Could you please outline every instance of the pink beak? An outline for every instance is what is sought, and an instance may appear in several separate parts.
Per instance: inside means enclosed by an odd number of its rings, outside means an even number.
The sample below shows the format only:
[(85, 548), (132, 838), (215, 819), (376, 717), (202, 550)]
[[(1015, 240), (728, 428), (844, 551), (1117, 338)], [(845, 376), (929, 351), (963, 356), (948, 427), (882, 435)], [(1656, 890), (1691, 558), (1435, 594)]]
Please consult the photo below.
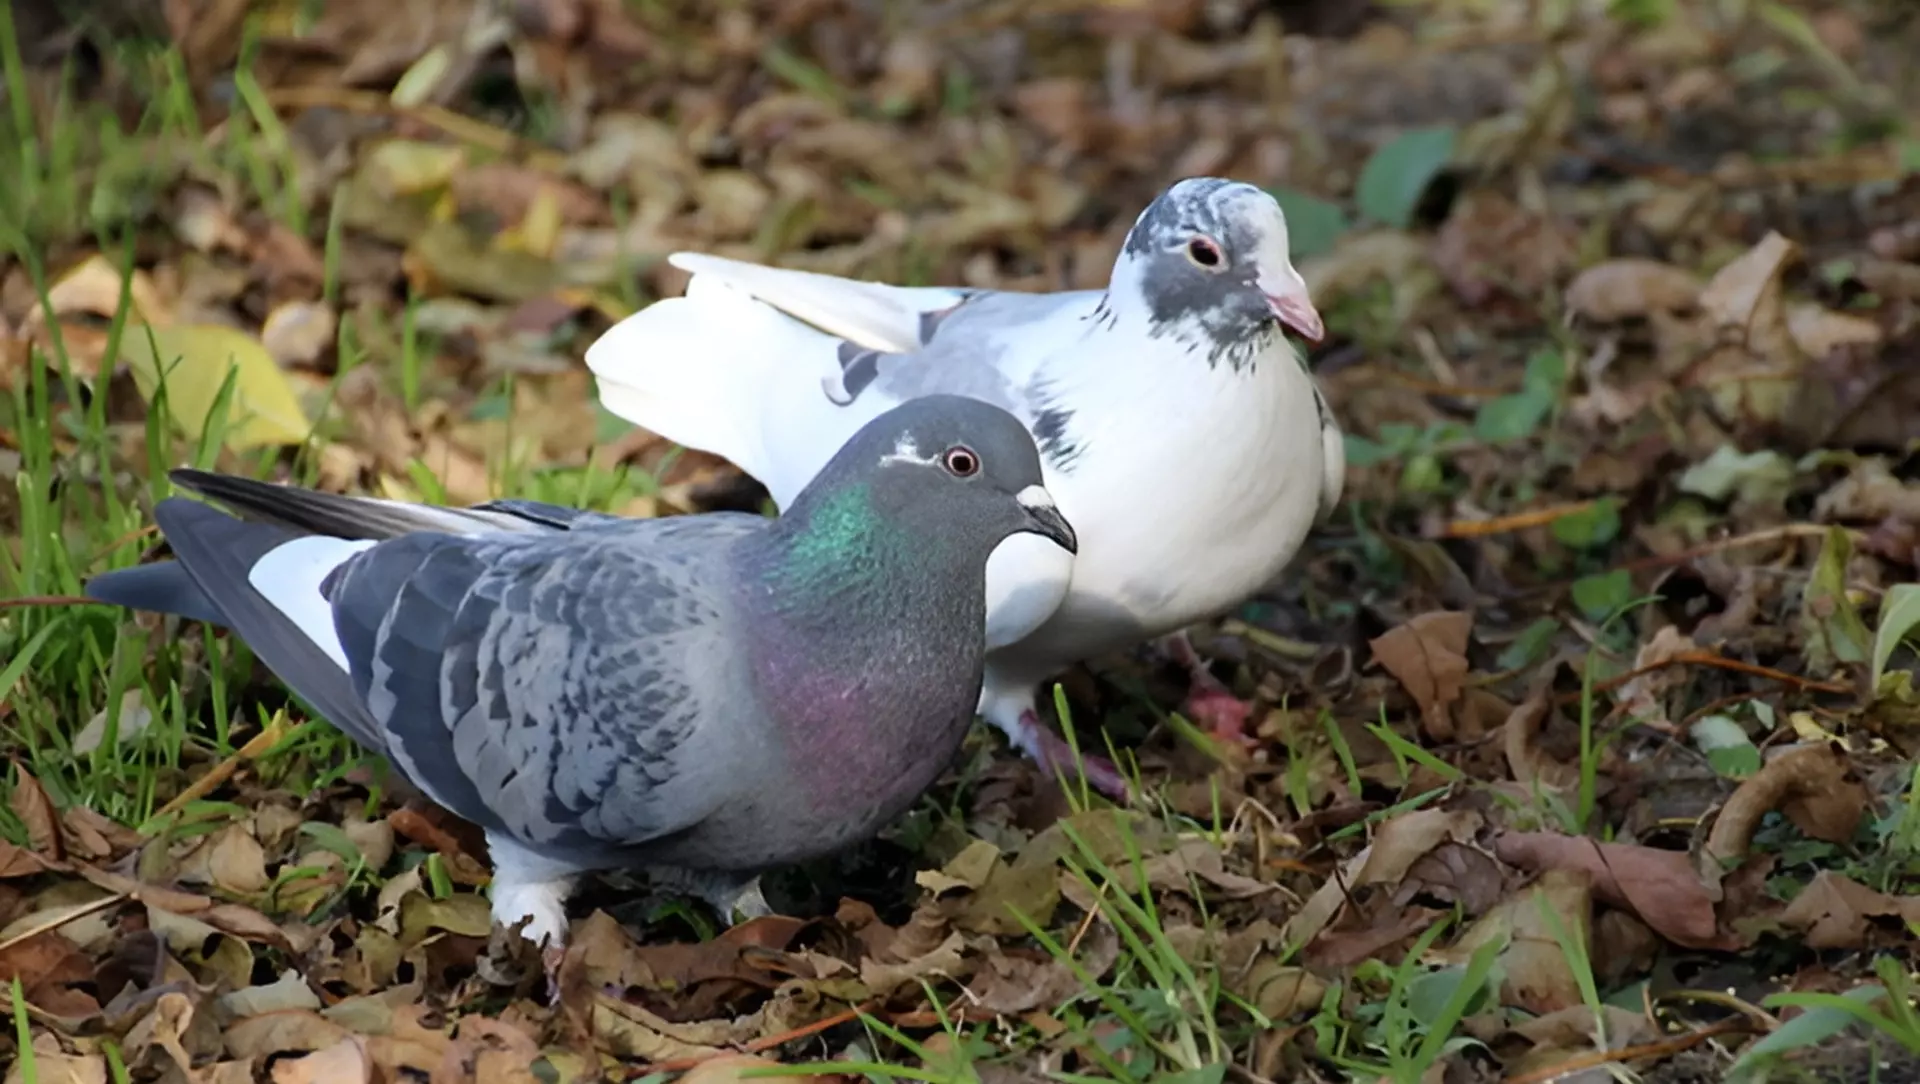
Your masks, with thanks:
[(1323, 321), (1310, 299), (1306, 285), (1295, 270), (1289, 267), (1285, 278), (1276, 290), (1263, 280), (1257, 284), (1267, 298), (1277, 318), (1310, 343), (1319, 343), (1325, 335)]

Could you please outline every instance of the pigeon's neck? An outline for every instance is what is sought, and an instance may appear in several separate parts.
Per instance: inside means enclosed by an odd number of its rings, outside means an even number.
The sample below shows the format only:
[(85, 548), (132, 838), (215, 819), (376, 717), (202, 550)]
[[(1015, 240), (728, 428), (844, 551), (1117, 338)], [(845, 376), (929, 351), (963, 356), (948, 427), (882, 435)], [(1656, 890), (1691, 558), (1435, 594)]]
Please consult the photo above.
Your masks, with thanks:
[(953, 574), (952, 564), (927, 551), (946, 540), (923, 538), (884, 519), (863, 489), (856, 487), (826, 496), (817, 506), (798, 503), (769, 530), (769, 546), (756, 556), (764, 589), (755, 593), (748, 617), (755, 673), (780, 718), (793, 778), (804, 793), (821, 802), (844, 801), (844, 790), (855, 789), (889, 817), (932, 781), (964, 733), (977, 700), (985, 621), (984, 559), (970, 576)]
[(930, 574), (929, 565), (945, 565), (929, 550), (951, 542), (944, 537), (925, 538), (888, 518), (876, 504), (872, 490), (865, 484), (852, 484), (798, 502), (774, 523), (758, 556), (759, 576), (770, 588), (765, 616), (793, 628), (819, 623), (839, 630), (842, 640), (849, 615), (892, 621), (939, 602), (954, 589), (949, 577)]
[(905, 549), (905, 540), (887, 530), (866, 485), (849, 485), (815, 499), (800, 502), (776, 521), (769, 538), (774, 543), (767, 572), (769, 579), (795, 595), (800, 605), (810, 607), (822, 600), (821, 596), (859, 589), (869, 580), (886, 579)]

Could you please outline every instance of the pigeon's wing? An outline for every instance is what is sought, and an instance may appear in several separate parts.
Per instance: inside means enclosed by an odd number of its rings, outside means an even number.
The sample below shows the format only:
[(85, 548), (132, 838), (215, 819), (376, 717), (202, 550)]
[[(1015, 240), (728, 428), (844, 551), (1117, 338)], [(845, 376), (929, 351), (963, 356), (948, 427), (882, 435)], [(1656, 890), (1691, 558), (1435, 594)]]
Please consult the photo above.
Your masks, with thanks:
[(1319, 416), (1323, 450), (1320, 496), (1316, 516), (1316, 524), (1325, 524), (1330, 518), (1343, 492), (1345, 476), (1344, 434), (1336, 418), (1317, 385), (1312, 388)]
[[(268, 549), (303, 535), (321, 535), (344, 541), (378, 541), (420, 531), (438, 531), (460, 534), (544, 532), (623, 522), (617, 517), (526, 500), (500, 500), (464, 509), (411, 504), (376, 498), (341, 496), (183, 467), (169, 475), (182, 488), (214, 498), (247, 520), (287, 528), (282, 534), (257, 536)], [(103, 574), (92, 582), (93, 597), (132, 608), (172, 614), (224, 627), (230, 623), (185, 568), (170, 560)], [(253, 559), (238, 567), (251, 568)]]
[(975, 291), (941, 287), (901, 287), (800, 270), (778, 268), (701, 253), (681, 252), (669, 255), (669, 262), (682, 270), (717, 281), (820, 329), (829, 335), (868, 349), (899, 353), (914, 350), (924, 341), (924, 325), (928, 316), (958, 304)]
[(387, 736), (390, 759), (436, 800), (470, 820), (553, 852), (602, 850), (635, 844), (687, 827), (724, 802), (728, 737), (754, 708), (727, 640), (726, 543), (765, 522), (743, 515), (650, 521), (550, 538), (469, 538), (414, 534), (353, 557), (323, 583), (356, 693)]
[(565, 530), (587, 517), (596, 522), (614, 518), (534, 501), (500, 500), (464, 509), (408, 503), (380, 498), (339, 495), (183, 467), (168, 473), (174, 484), (218, 501), (246, 519), (282, 525), (303, 533), (328, 535), (336, 538), (381, 540), (421, 531), (439, 531), (458, 534), (509, 532), (545, 532)]
[(729, 459), (763, 484), (783, 509), (860, 426), (905, 399), (936, 392), (964, 394), (1000, 405), (1033, 424), (1030, 389), (1045, 358), (1086, 335), (1098, 292), (1034, 293), (892, 286), (683, 252), (670, 258), (675, 265), (695, 273), (683, 296), (655, 302), (615, 325), (586, 351), (603, 405), (617, 415), (677, 443)]
[(466, 510), (475, 513), (498, 513), (523, 523), (544, 525), (557, 530), (567, 530), (591, 526), (601, 526), (623, 522), (622, 517), (596, 512), (523, 499), (508, 498), (484, 502)]

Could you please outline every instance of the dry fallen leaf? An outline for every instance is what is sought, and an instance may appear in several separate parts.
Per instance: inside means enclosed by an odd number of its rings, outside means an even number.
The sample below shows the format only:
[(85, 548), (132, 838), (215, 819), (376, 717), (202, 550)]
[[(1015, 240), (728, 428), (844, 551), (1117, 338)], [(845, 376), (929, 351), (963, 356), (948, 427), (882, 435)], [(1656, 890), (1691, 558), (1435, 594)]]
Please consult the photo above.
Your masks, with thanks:
[(1835, 745), (1823, 742), (1782, 750), (1769, 757), (1758, 772), (1746, 779), (1722, 807), (1703, 848), (1703, 860), (1725, 867), (1744, 858), (1764, 815), (1777, 810), (1786, 814), (1805, 835), (1840, 844), (1850, 840), (1873, 802), (1871, 794), (1853, 772), (1845, 753)]
[(1676, 312), (1690, 308), (1699, 302), (1702, 285), (1697, 276), (1661, 262), (1637, 258), (1622, 258), (1604, 261), (1580, 272), (1566, 287), (1564, 302), (1569, 311), (1590, 320), (1612, 322), (1635, 317), (1645, 317), (1654, 312)]
[(1368, 643), (1376, 661), (1399, 680), (1420, 707), (1425, 731), (1438, 741), (1452, 740), (1455, 731), (1449, 707), (1460, 698), (1468, 667), (1466, 652), (1473, 617), (1464, 612), (1438, 611), (1418, 615)]
[(1920, 896), (1891, 896), (1871, 889), (1841, 874), (1821, 869), (1779, 915), (1779, 921), (1789, 928), (1804, 931), (1807, 946), (1816, 950), (1865, 948), (1874, 919), (1891, 919), (1889, 927), (1920, 925)]
[(313, 428), (286, 376), (258, 340), (236, 329), (210, 325), (184, 325), (135, 331), (122, 339), (122, 351), (143, 397), (151, 403), (164, 382), (169, 415), (177, 428), (190, 439), (199, 439), (206, 427), (230, 373), (233, 383), (224, 432), (227, 446), (236, 450), (304, 443)]
[(284, 1059), (274, 1063), (271, 1074), (272, 1084), (367, 1084), (371, 1080), (372, 1066), (365, 1047), (359, 1039), (349, 1036), (325, 1048), (298, 1058)]
[(50, 1032), (37, 1033), (33, 1041), (34, 1075), (30, 1080), (26, 1073), (26, 1059), (17, 1057), (7, 1067), (3, 1084), (107, 1084), (109, 1068), (106, 1059), (98, 1054), (70, 1054), (62, 1051), (58, 1039)]
[(314, 364), (335, 342), (337, 323), (333, 309), (324, 303), (309, 301), (290, 301), (277, 307), (269, 313), (261, 331), (261, 342), (270, 356), (281, 366), (306, 366)]
[(45, 790), (23, 765), (16, 761), (14, 765), (15, 783), (9, 796), (9, 806), (24, 827), (30, 846), (35, 854), (50, 861), (59, 861), (65, 858), (58, 814)]
[(1552, 869), (1582, 871), (1592, 879), (1594, 893), (1609, 904), (1629, 910), (1661, 934), (1681, 946), (1700, 948), (1730, 948), (1738, 944), (1719, 933), (1713, 895), (1695, 872), (1690, 856), (1682, 852), (1540, 832), (1509, 832), (1495, 840), (1495, 853), (1501, 860), (1526, 870), (1543, 871)]

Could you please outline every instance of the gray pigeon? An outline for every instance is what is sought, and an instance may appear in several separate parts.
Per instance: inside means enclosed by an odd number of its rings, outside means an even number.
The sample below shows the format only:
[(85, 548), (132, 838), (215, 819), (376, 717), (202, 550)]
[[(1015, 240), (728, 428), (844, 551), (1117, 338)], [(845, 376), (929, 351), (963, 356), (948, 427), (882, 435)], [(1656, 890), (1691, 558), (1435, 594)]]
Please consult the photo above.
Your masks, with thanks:
[(107, 573), (86, 584), (92, 599), (230, 626), (290, 688), (361, 745), (383, 754), (426, 795), (485, 830), (494, 868), (492, 915), (546, 948), (550, 969), (566, 936), (565, 898), (583, 871), (641, 867), (660, 884), (697, 893), (722, 912), (766, 913), (757, 878), (762, 870), (821, 856), (868, 837), (914, 802), (952, 759), (970, 722), (983, 677), (986, 559), (1009, 535), (1032, 532), (1072, 552), (1077, 539), (1044, 487), (1035, 444), (1008, 412), (967, 398), (916, 398), (862, 427), (776, 521), (737, 512), (632, 520), (513, 500), (461, 510), (338, 496), (192, 470), (174, 471), (173, 481), (237, 509), (241, 519), (182, 497), (160, 501), (154, 515), (178, 560)]

